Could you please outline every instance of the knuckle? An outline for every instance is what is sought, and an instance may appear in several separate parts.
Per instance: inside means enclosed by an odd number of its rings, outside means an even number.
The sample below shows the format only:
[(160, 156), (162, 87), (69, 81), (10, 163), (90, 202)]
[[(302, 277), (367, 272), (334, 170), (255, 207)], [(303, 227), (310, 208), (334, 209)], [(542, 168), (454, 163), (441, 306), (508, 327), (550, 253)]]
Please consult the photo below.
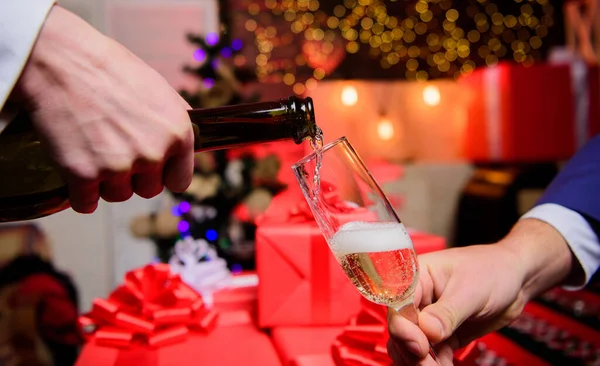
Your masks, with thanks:
[(183, 147), (187, 147), (193, 143), (193, 132), (191, 126), (192, 125), (189, 125), (179, 129), (174, 134), (174, 139), (177, 144)]
[(439, 308), (440, 315), (439, 319), (441, 322), (443, 328), (444, 334), (449, 334), (453, 330), (457, 329), (459, 325), (460, 325), (456, 316), (456, 312), (452, 304), (447, 303)]
[(105, 159), (102, 164), (103, 169), (102, 170), (112, 175), (121, 174), (126, 173), (130, 171), (132, 166), (132, 161), (128, 158), (114, 158), (110, 159)]
[(182, 143), (189, 142), (193, 137), (193, 133), (190, 119), (185, 110), (182, 115), (175, 118), (176, 123), (170, 123), (171, 129), (171, 136), (176, 142)]
[(144, 148), (139, 151), (138, 155), (138, 159), (139, 163), (145, 166), (153, 166), (161, 163), (164, 158), (163, 154), (154, 149), (150, 148)]
[(520, 293), (508, 308), (502, 313), (501, 318), (502, 326), (508, 325), (516, 320), (520, 316), (524, 309), (526, 302), (526, 300), (523, 295)]
[(191, 148), (193, 146), (194, 136), (191, 123), (186, 113), (183, 118), (175, 113), (170, 113), (171, 117), (165, 117), (156, 121), (157, 128), (153, 133), (150, 139), (153, 143), (144, 142), (138, 146), (138, 150), (142, 151), (144, 156), (151, 160), (162, 160), (166, 154), (171, 154), (175, 151)]
[(448, 327), (451, 329), (455, 329), (458, 325), (456, 319), (455, 312), (452, 308), (452, 305), (447, 303), (445, 306), (440, 307), (440, 311), (442, 316), (443, 321), (442, 322), (443, 325)]
[(94, 181), (99, 179), (100, 174), (100, 170), (97, 166), (93, 164), (89, 164), (82, 160), (76, 160), (74, 161), (70, 161), (63, 165), (63, 167), (67, 174), (79, 180), (86, 181)]

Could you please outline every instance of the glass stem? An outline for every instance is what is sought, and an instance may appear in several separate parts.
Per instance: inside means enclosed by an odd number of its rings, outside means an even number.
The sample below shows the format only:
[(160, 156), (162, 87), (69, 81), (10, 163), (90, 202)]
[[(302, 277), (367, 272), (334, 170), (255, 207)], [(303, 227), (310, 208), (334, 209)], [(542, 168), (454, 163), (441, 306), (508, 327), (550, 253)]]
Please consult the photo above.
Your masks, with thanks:
[[(418, 326), (418, 315), (420, 311), (413, 302), (409, 303), (395, 309), (397, 313)], [(435, 362), (439, 364), (437, 355), (431, 343), (429, 343), (429, 354)]]

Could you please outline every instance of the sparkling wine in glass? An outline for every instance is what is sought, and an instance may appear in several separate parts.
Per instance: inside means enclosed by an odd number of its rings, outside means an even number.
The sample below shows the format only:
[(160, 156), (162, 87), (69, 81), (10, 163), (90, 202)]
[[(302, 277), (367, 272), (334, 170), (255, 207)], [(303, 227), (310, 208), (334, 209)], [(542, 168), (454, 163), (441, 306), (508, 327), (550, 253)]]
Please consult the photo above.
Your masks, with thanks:
[[(332, 252), (348, 277), (363, 297), (375, 303), (387, 306), (416, 324), (418, 311), (414, 304), (414, 293), (418, 278), (419, 266), (410, 236), (387, 198), (361, 159), (346, 138), (342, 137), (318, 149), (295, 164), (293, 170), (312, 213)], [(430, 347), (430, 356), (437, 361), (435, 353)]]

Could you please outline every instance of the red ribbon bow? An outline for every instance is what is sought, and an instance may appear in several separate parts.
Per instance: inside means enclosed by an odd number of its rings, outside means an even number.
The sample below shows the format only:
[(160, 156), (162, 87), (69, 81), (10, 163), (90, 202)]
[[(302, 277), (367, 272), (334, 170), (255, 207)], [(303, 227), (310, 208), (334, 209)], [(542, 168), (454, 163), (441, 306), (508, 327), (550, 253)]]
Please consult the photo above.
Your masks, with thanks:
[[(385, 306), (375, 304), (363, 298), (361, 300), (363, 305), (359, 314), (350, 320), (350, 324), (345, 327), (343, 332), (336, 340), (332, 346), (332, 356), (336, 366), (387, 366), (392, 365), (392, 361), (387, 353), (387, 343), (389, 338), (389, 334), (387, 330), (387, 311)], [(454, 362), (458, 365), (465, 363), (469, 364), (468, 359), (476, 346), (477, 341), (472, 341), (469, 345), (454, 352)]]
[[(357, 207), (351, 205), (340, 198), (335, 186), (333, 184), (325, 182), (321, 182), (321, 191), (322, 189), (320, 204), (325, 205), (329, 211), (345, 214), (357, 210)], [(305, 221), (314, 221), (314, 217), (306, 200), (303, 200), (292, 208), (289, 213), (292, 220)]]
[(117, 347), (129, 347), (136, 342), (154, 347), (184, 341), (190, 331), (200, 331), (209, 332), (215, 327), (218, 315), (216, 312), (207, 310), (199, 293), (181, 281), (179, 275), (171, 273), (169, 264), (154, 264), (128, 272), (122, 285), (112, 292), (107, 300), (101, 298), (94, 300), (91, 312), (79, 318), (84, 334), (93, 338), (98, 345)]
[(336, 366), (387, 366), (392, 364), (392, 361), (387, 354), (387, 346), (388, 334), (386, 326), (386, 308), (361, 298), (363, 306), (359, 314), (355, 317), (351, 319), (350, 324), (345, 327), (343, 332), (336, 340), (332, 346), (332, 355)]

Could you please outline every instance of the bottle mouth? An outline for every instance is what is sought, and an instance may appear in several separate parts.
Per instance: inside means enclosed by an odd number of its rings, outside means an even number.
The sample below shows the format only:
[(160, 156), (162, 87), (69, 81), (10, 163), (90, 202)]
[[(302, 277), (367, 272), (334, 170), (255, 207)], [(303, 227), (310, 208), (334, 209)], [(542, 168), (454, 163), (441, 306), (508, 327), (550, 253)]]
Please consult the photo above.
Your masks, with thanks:
[(300, 118), (302, 125), (295, 135), (294, 140), (296, 144), (301, 144), (305, 139), (315, 137), (318, 132), (318, 128), (316, 124), (314, 109), (314, 104), (312, 98), (308, 97), (304, 98), (304, 99), (293, 96), (289, 98), (289, 100), (294, 109), (302, 118)]
[(313, 100), (310, 96), (305, 99), (306, 113), (306, 117), (308, 124), (310, 136), (312, 137), (316, 136), (318, 132), (318, 128), (316, 122), (314, 111), (314, 107)]

